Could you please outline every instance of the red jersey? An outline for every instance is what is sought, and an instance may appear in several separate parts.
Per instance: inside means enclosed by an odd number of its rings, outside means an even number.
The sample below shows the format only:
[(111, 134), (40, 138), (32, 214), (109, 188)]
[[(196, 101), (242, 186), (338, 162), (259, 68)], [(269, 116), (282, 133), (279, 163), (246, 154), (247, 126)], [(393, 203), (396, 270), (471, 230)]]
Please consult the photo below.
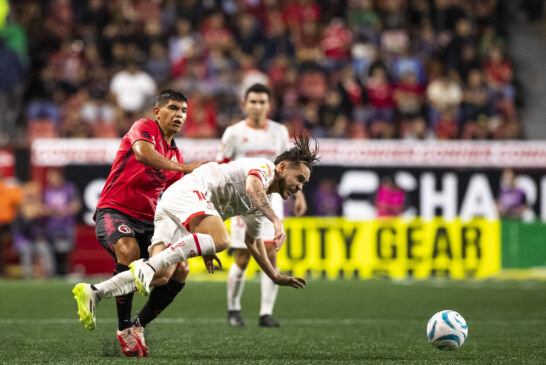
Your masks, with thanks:
[(134, 123), (130, 130), (123, 138), (104, 188), (99, 198), (97, 209), (106, 208), (113, 208), (139, 220), (153, 221), (159, 194), (172, 184), (183, 176), (183, 172), (157, 169), (143, 165), (136, 160), (132, 147), (135, 142), (142, 140), (152, 143), (156, 151), (166, 158), (182, 164), (184, 162), (173, 138), (170, 147), (166, 142), (162, 131), (158, 123), (149, 119), (140, 119)]

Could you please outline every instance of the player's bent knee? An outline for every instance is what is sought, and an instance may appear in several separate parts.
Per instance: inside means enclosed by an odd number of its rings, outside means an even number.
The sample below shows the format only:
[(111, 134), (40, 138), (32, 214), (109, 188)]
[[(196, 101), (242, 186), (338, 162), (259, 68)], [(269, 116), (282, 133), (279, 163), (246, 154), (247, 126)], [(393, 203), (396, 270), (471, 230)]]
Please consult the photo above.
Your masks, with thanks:
[(230, 245), (230, 239), (228, 238), (226, 239), (224, 239), (217, 242), (215, 240), (216, 252), (220, 252), (226, 250)]
[(248, 265), (250, 261), (250, 252), (249, 250), (241, 249), (236, 249), (234, 253), (234, 256), (235, 262), (240, 269), (245, 270)]
[(178, 264), (172, 276), (172, 279), (179, 282), (185, 282), (190, 272), (189, 265), (185, 262), (180, 262), (182, 263)]
[(153, 286), (161, 286), (166, 285), (173, 274), (174, 270), (175, 271), (174, 267), (170, 266), (165, 268), (160, 269), (155, 273), (153, 281)]

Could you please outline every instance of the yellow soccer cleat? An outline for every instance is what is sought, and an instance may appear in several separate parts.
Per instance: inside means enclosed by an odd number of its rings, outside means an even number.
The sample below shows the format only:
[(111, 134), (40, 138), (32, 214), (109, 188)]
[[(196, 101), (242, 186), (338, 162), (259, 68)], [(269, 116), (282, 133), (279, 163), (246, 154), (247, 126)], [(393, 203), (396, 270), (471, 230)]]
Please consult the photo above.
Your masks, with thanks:
[(78, 306), (78, 314), (80, 318), (79, 321), (83, 323), (84, 327), (90, 330), (94, 330), (96, 326), (96, 305), (98, 301), (98, 297), (92, 289), (90, 284), (80, 283), (74, 287), (72, 291)]

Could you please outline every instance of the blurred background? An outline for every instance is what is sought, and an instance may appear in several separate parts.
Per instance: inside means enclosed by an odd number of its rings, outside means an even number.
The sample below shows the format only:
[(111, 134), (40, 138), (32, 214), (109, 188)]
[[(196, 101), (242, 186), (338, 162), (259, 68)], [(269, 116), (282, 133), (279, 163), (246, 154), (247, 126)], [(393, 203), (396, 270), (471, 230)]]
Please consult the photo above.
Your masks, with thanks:
[[(166, 87), (182, 91), (189, 99), (189, 117), (177, 142), (186, 161), (215, 159), (224, 129), (243, 118), (240, 102), (244, 89), (256, 82), (266, 83), (273, 92), (270, 118), (286, 125), (291, 133), (304, 129), (320, 141), (322, 160), (305, 190), (309, 208), (306, 217), (286, 219), (287, 243), (279, 255), (280, 269), (309, 277), (341, 278), (410, 277), (482, 278), (503, 275), (542, 276), (546, 261), (546, 245), (543, 241), (546, 216), (546, 130), (544, 126), (546, 83), (544, 70), (546, 35), (544, 0), (279, 0), (0, 0), (0, 274), (9, 278), (45, 278), (112, 273), (113, 261), (95, 239), (92, 215), (120, 141), (135, 120), (150, 116), (155, 94)], [(224, 267), (229, 267), (231, 256), (224, 254)], [(254, 265), (247, 275), (255, 276)]]

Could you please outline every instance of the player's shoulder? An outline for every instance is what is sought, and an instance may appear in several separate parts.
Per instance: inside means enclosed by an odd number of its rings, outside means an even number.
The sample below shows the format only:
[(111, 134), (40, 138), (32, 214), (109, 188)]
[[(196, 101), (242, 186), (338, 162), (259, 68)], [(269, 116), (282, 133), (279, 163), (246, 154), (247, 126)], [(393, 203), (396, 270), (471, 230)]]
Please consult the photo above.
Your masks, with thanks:
[(282, 123), (271, 120), (268, 120), (268, 127), (272, 129), (278, 130), (282, 130), (288, 132), (288, 131), (287, 127), (283, 124)]
[(240, 121), (233, 124), (229, 127), (227, 128), (231, 131), (234, 131), (243, 130), (247, 128), (248, 128), (248, 126), (244, 119)]
[(157, 131), (159, 128), (158, 124), (152, 120), (147, 118), (143, 118), (138, 120), (133, 123), (132, 129), (144, 130)]

